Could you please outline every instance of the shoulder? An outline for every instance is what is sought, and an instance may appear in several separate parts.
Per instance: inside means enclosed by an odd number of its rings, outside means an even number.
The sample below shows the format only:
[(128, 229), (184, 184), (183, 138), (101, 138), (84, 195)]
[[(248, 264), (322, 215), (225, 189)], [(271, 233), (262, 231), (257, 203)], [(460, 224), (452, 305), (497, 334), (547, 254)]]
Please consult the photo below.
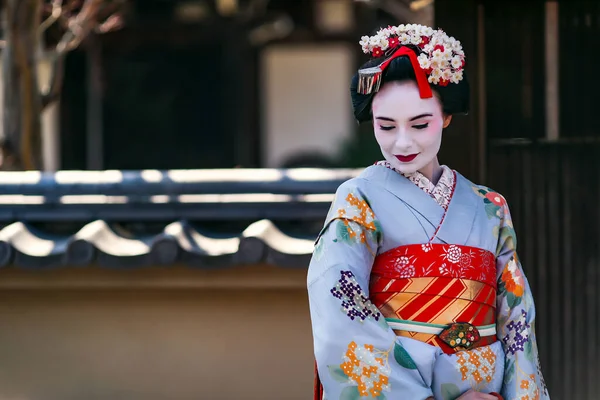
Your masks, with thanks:
[(494, 216), (503, 219), (504, 215), (508, 213), (508, 204), (506, 198), (499, 192), (487, 186), (474, 183), (463, 176), (457, 173), (457, 177), (461, 185), (475, 196), (476, 196), (483, 202), (486, 213), (491, 217)]
[(495, 190), (487, 186), (475, 183), (470, 180), (461, 174), (459, 172), (455, 171), (458, 181), (458, 183), (464, 186), (468, 186), (472, 188), (473, 192), (480, 197), (484, 197), (488, 195), (493, 195), (502, 196)]
[(385, 167), (375, 166), (371, 166), (362, 171), (359, 175), (344, 182), (337, 188), (334, 202), (345, 201), (350, 196), (362, 200), (369, 203), (369, 198), (372, 197), (377, 189), (373, 182), (377, 179), (381, 179), (387, 170)]
[(457, 173), (458, 184), (463, 188), (463, 192), (475, 197), (475, 201), (482, 202), (483, 210), (489, 219), (496, 220), (499, 224), (503, 224), (506, 220), (510, 221), (510, 213), (507, 200), (500, 192), (487, 186), (474, 183), (463, 176)]
[(374, 219), (374, 214), (371, 208), (369, 197), (369, 186), (367, 181), (359, 177), (348, 180), (341, 184), (336, 191), (334, 199), (329, 212), (328, 219), (335, 218), (348, 217), (368, 214)]
[(347, 221), (344, 223), (354, 222), (371, 231), (379, 231), (379, 223), (372, 207), (373, 190), (375, 190), (367, 179), (364, 178), (361, 174), (342, 183), (336, 191), (335, 196), (328, 213), (325, 223), (325, 227), (335, 220)]
[(475, 194), (484, 199), (484, 203), (491, 203), (503, 207), (507, 204), (506, 198), (502, 194), (495, 190), (489, 187), (482, 185), (473, 185), (473, 190)]

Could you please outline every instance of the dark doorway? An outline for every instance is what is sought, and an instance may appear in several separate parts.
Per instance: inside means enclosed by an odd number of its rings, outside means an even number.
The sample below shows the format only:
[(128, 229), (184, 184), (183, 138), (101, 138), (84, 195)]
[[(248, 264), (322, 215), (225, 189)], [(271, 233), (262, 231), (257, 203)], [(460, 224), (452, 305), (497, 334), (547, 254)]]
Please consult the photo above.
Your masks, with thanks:
[(126, 54), (106, 55), (104, 63), (105, 84), (104, 103), (104, 163), (106, 169), (136, 169), (155, 168), (162, 169), (185, 168), (228, 168), (235, 166), (235, 152), (227, 151), (234, 139), (232, 119), (236, 118), (235, 114), (223, 115), (224, 106), (223, 101), (228, 88), (223, 86), (225, 79), (222, 72), (222, 46), (217, 44), (176, 48), (140, 48)]

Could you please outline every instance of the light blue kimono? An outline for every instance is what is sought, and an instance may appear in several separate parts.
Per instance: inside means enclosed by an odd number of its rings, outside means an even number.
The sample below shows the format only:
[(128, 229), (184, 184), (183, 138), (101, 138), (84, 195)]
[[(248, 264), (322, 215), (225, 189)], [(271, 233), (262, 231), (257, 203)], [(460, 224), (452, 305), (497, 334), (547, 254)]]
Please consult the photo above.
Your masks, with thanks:
[[(506, 400), (521, 399), (549, 399), (540, 369), (534, 328), (535, 308), (529, 287), (516, 253), (516, 239), (507, 205), (503, 197), (487, 188), (475, 185), (458, 173), (454, 192), (446, 211), (436, 200), (398, 173), (383, 166), (377, 165), (368, 168), (358, 177), (340, 185), (316, 245), (307, 279), (316, 360), (325, 398), (329, 400), (345, 400), (363, 398), (420, 400), (432, 397), (441, 400), (455, 399), (471, 388), (485, 393), (500, 392)], [(397, 336), (369, 299), (369, 281), (374, 258), (379, 254), (402, 245), (426, 243), (435, 235), (432, 243), (459, 244), (487, 250), (496, 255), (498, 285), (497, 308), (497, 341), (491, 345), (448, 355), (436, 347), (410, 338)]]

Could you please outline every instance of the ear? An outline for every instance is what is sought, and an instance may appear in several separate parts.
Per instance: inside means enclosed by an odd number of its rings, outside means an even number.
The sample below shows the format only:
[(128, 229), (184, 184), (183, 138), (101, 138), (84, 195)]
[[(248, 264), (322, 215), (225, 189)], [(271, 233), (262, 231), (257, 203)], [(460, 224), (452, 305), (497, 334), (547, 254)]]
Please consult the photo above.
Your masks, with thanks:
[(443, 127), (444, 129), (448, 127), (452, 119), (452, 115), (450, 114), (446, 115), (444, 117)]

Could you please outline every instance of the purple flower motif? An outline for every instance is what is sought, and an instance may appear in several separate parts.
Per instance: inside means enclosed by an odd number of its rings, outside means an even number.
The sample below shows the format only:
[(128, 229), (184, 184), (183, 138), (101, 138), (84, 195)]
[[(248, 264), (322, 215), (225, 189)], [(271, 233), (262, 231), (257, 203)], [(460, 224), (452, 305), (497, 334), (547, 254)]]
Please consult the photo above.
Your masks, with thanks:
[(354, 274), (350, 271), (341, 271), (341, 277), (338, 281), (335, 287), (330, 290), (330, 293), (336, 298), (343, 301), (341, 303), (342, 309), (351, 320), (357, 319), (362, 322), (368, 319), (379, 321), (381, 317), (381, 313), (369, 300), (365, 295), (355, 278)]
[(502, 340), (505, 345), (506, 350), (513, 355), (520, 351), (524, 351), (524, 346), (529, 340), (530, 336), (529, 331), (531, 325), (526, 322), (527, 318), (527, 313), (525, 310), (521, 310), (521, 315), (518, 320), (511, 320), (507, 325), (508, 332)]

